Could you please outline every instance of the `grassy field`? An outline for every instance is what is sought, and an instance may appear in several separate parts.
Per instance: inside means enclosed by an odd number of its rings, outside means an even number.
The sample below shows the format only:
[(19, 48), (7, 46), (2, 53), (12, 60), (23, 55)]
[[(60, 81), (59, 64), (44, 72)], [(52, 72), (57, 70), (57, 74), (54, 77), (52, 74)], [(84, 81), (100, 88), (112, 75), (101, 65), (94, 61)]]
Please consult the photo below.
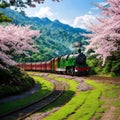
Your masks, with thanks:
[[(97, 83), (87, 81), (89, 84), (93, 86), (94, 90), (87, 91), (81, 92), (83, 91), (79, 91), (76, 89), (78, 85), (79, 84), (75, 81), (70, 79), (56, 78), (56, 79), (60, 81), (64, 81), (68, 83), (71, 87), (70, 87), (75, 93), (71, 100), (66, 104), (59, 109), (58, 111), (51, 114), (42, 120), (61, 120), (65, 119), (72, 120), (79, 120), (80, 117), (80, 120), (89, 120), (95, 112), (99, 106), (99, 98), (101, 94), (102, 89), (101, 91), (100, 86), (100, 85), (95, 84)], [(100, 87), (97, 89), (95, 89), (96, 87)], [(92, 98), (93, 98), (93, 99), (90, 99)], [(94, 103), (93, 100), (94, 99)]]
[[(46, 107), (42, 110), (31, 116), (30, 117), (31, 119), (44, 113), (50, 112), (42, 119), (45, 120), (100, 120), (101, 118), (105, 118), (102, 120), (106, 120), (106, 118), (107, 114), (109, 117), (107, 119), (112, 120), (119, 120), (120, 116), (120, 87), (119, 85), (104, 83), (97, 82), (92, 80), (87, 80), (86, 78), (85, 83), (87, 83), (90, 87), (91, 85), (91, 89), (86, 91), (80, 91), (77, 87), (81, 84), (78, 82), (73, 78), (64, 78), (63, 76), (59, 76), (55, 74), (49, 74), (48, 77), (52, 79), (66, 83), (65, 90), (64, 94), (53, 103)], [(51, 91), (52, 91), (53, 87), (53, 85), (48, 81), (46, 81), (44, 77), (39, 77), (33, 76), (34, 79), (41, 85), (41, 89), (33, 95), (31, 95), (23, 99), (12, 102), (4, 103), (5, 104), (0, 104), (0, 114), (6, 112), (13, 110), (19, 107), (19, 106), (27, 104), (39, 98), (44, 96)], [(59, 108), (55, 111), (52, 110), (56, 108)], [(113, 112), (112, 110), (111, 112), (111, 108), (114, 108)]]
[[(110, 108), (110, 107), (114, 106), (116, 108), (114, 112), (113, 113), (114, 118), (111, 118), (111, 120), (115, 119), (116, 120), (118, 119), (120, 111), (120, 86), (115, 86), (117, 85), (96, 82), (92, 80), (86, 80), (84, 81), (92, 87), (92, 89), (91, 90), (85, 91), (81, 91), (77, 89), (77, 87), (79, 83), (74, 80), (70, 79), (63, 78), (61, 77), (57, 77), (57, 75), (49, 75), (50, 78), (55, 79), (59, 81), (63, 81), (67, 83), (69, 85), (69, 89), (66, 90), (66, 96), (64, 96), (64, 99), (67, 99), (67, 96), (69, 96), (69, 94), (67, 94), (67, 91), (73, 91), (74, 95), (72, 97), (67, 103), (63, 105), (62, 103), (60, 106), (60, 99), (57, 100), (55, 105), (55, 103), (54, 103), (46, 108), (46, 110), (40, 111), (40, 113), (43, 112), (50, 111), (52, 108), (57, 107), (61, 107), (56, 111), (51, 113), (45, 117), (44, 118), (43, 120), (92, 120), (90, 119), (98, 120), (103, 117), (107, 110), (108, 112)], [(108, 102), (109, 100), (109, 104)]]

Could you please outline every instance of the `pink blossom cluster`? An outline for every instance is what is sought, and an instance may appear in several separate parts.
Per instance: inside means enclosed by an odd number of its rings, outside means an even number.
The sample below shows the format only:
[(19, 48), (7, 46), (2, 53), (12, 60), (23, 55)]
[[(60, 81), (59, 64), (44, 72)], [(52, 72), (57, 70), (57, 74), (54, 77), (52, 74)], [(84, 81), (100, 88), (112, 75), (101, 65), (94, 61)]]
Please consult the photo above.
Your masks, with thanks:
[(34, 37), (36, 36), (37, 37), (40, 35), (38, 30), (32, 30), (31, 31), (30, 26), (24, 26), (26, 27), (12, 25), (12, 24), (7, 25), (9, 26), (4, 26), (0, 25), (0, 68), (7, 68), (7, 66), (12, 65), (16, 64), (15, 63), (15, 60), (14, 62), (13, 57), (18, 55), (23, 54), (28, 56), (29, 54), (29, 52), (27, 51), (32, 51), (37, 52), (37, 51), (33, 38)]
[(106, 2), (106, 6), (95, 5), (100, 9), (101, 9), (101, 15), (104, 17), (98, 18), (97, 19), (97, 24), (90, 23), (92, 24), (88, 27), (92, 32), (92, 34), (84, 35), (87, 36), (89, 39), (90, 37), (90, 43), (87, 47), (86, 45), (86, 51), (90, 50), (88, 49), (92, 49), (96, 52), (93, 54), (97, 54), (98, 56), (99, 57), (103, 59), (103, 66), (105, 63), (105, 61), (108, 56), (111, 56), (111, 52), (114, 51), (119, 51), (120, 49), (120, 0), (107, 0)]

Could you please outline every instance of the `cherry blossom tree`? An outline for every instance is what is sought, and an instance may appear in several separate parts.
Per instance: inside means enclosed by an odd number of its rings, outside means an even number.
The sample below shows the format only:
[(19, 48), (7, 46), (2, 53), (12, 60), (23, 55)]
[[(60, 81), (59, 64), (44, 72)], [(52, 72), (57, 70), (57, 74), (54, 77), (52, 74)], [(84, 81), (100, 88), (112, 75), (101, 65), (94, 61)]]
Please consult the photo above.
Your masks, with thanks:
[(1, 26), (0, 24), (0, 68), (4, 68), (4, 69), (9, 67), (11, 65), (15, 65), (15, 60), (14, 62), (13, 57), (17, 56), (18, 55), (23, 54), (29, 56), (29, 51), (32, 51), (37, 52), (36, 46), (34, 42), (33, 38), (38, 37), (40, 35), (38, 30), (32, 30), (31, 31), (30, 26), (21, 27), (23, 26), (16, 26), (11, 24), (7, 26)]
[(84, 36), (88, 36), (86, 37), (90, 38), (90, 43), (87, 47), (86, 45), (86, 51), (90, 50), (88, 49), (93, 49), (94, 51), (93, 55), (94, 54), (97, 54), (99, 59), (99, 57), (103, 59), (103, 66), (105, 63), (105, 61), (108, 56), (111, 56), (113, 51), (120, 51), (120, 0), (108, 0), (106, 1), (107, 5), (105, 6), (101, 6), (96, 4), (96, 5), (100, 10), (101, 8), (101, 13), (102, 17), (101, 18), (97, 18), (97, 23), (95, 24), (91, 23), (91, 24), (88, 28), (93, 32), (90, 34)]

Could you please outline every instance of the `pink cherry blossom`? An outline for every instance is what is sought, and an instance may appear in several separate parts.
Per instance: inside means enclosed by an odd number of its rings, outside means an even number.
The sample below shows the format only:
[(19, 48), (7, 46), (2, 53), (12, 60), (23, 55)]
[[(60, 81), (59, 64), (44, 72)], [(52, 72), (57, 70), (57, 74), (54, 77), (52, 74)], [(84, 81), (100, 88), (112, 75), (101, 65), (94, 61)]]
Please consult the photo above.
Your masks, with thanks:
[(31, 31), (30, 26), (21, 27), (23, 26), (16, 26), (11, 24), (7, 26), (4, 26), (0, 25), (0, 68), (5, 68), (6, 66), (13, 65), (15, 64), (15, 60), (14, 62), (13, 57), (21, 54), (29, 55), (28, 53), (29, 49), (31, 51), (37, 52), (37, 50), (35, 46), (36, 46), (33, 39), (32, 38), (36, 36), (37, 38), (40, 35), (38, 30), (32, 30)]
[(103, 66), (105, 63), (105, 61), (108, 56), (111, 56), (111, 52), (114, 51), (119, 51), (120, 49), (120, 0), (108, 0), (105, 2), (109, 5), (105, 6), (96, 5), (101, 11), (102, 18), (97, 18), (97, 22), (96, 24), (90, 23), (92, 24), (88, 27), (91, 32), (92, 30), (92, 34), (84, 35), (87, 36), (89, 39), (90, 37), (90, 43), (87, 47), (86, 45), (86, 51), (90, 50), (88, 49), (93, 49), (95, 53), (93, 53), (98, 55), (98, 57), (102, 58), (103, 62)]

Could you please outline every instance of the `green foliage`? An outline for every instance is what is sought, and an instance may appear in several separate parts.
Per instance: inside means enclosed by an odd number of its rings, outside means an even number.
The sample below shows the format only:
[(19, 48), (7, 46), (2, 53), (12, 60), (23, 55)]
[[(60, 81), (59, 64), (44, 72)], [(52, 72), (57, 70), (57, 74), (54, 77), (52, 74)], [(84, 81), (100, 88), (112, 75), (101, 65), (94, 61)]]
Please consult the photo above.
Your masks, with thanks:
[(2, 14), (4, 13), (0, 12), (0, 22), (12, 22), (12, 19)]
[(35, 17), (28, 17), (17, 12), (13, 11), (9, 9), (0, 9), (3, 13), (13, 19), (12, 23), (16, 24), (17, 26), (18, 24), (25, 25), (31, 25), (31, 28), (37, 30), (35, 29), (40, 30), (41, 36), (35, 41), (38, 46), (39, 53), (31, 53), (31, 58), (27, 58), (27, 59), (23, 57), (21, 60), (21, 56), (18, 60), (18, 58), (15, 58), (16, 60), (21, 62), (22, 61), (31, 61), (35, 62), (40, 61), (44, 61), (52, 59), (54, 57), (63, 55), (73, 53), (71, 52), (76, 52), (75, 48), (74, 47), (74, 43), (76, 42), (80, 42), (84, 45), (88, 44), (86, 43), (84, 37), (79, 33), (87, 33), (87, 31), (83, 29), (78, 28), (74, 28), (68, 25), (60, 23), (58, 20), (52, 21), (47, 18), (42, 18), (42, 19)]
[(3, 2), (0, 2), (0, 8), (5, 8), (9, 6), (5, 1), (1, 1)]
[[(1, 107), (0, 114), (1, 114), (9, 112), (21, 107), (29, 104), (41, 98), (42, 98), (51, 92), (53, 89), (54, 88), (52, 83), (46, 80), (44, 79), (46, 78), (33, 76), (34, 79), (36, 83), (40, 85), (40, 89), (33, 94), (30, 95), (22, 99), (21, 99), (14, 101), (7, 102), (0, 104), (0, 109)], [(14, 87), (13, 90), (15, 91)], [(7, 89), (6, 92), (8, 89), (7, 87)]]
[(102, 61), (99, 59), (94, 58), (96, 57), (89, 57), (87, 61), (88, 65), (91, 67), (90, 74), (108, 74), (113, 77), (120, 77), (120, 54), (118, 53), (113, 54), (112, 56), (108, 57), (108, 59), (106, 61), (104, 66), (102, 66)]
[(89, 58), (87, 59), (87, 63), (90, 68), (90, 72), (88, 72), (92, 75), (97, 74), (99, 70), (100, 70), (98, 66), (100, 66), (98, 59), (95, 59), (93, 56), (92, 58)]
[(113, 65), (113, 66), (111, 70), (111, 71), (116, 73), (120, 73), (120, 62), (116, 63), (118, 62), (114, 62)]
[(104, 68), (103, 69), (103, 73), (110, 73), (111, 71), (112, 65), (112, 61), (111, 60), (107, 60), (107, 61)]
[[(32, 7), (36, 7), (36, 4), (42, 4), (46, 1), (44, 0), (35, 1), (29, 0), (19, 0), (21, 1), (17, 0), (9, 0), (11, 1), (5, 0), (0, 0), (0, 7), (2, 8), (11, 7), (9, 6), (14, 6), (16, 11), (17, 9), (19, 11), (20, 10), (24, 10), (22, 9), (29, 7), (27, 6)], [(51, 0), (54, 2), (59, 2), (62, 0)]]
[(34, 83), (35, 83), (33, 79), (27, 74), (23, 71), (22, 71), (18, 68), (14, 66), (11, 66), (10, 69), (11, 71), (0, 69), (0, 78), (1, 76), (0, 85), (1, 83), (0, 90), (0, 97), (7, 96), (15, 94), (20, 93), (31, 88), (32, 86), (33, 88)]
[(112, 72), (109, 74), (113, 77), (120, 77), (120, 73), (116, 73)]

